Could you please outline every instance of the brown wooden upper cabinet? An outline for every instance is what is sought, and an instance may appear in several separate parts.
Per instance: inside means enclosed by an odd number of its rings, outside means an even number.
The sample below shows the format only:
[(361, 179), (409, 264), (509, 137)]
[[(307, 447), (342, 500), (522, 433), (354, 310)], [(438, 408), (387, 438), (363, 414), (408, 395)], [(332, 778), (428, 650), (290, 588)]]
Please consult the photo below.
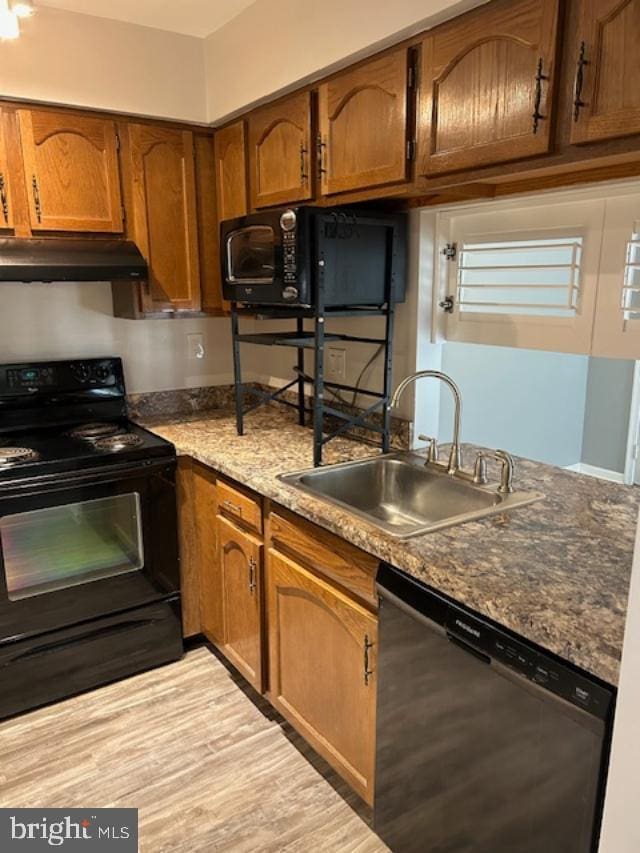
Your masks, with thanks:
[(216, 132), (215, 137), (215, 175), (219, 220), (222, 221), (242, 216), (247, 213), (247, 191), (246, 168), (245, 135), (244, 121), (240, 120)]
[(249, 115), (248, 126), (251, 205), (256, 208), (309, 200), (312, 196), (312, 167), (313, 153), (311, 119), (311, 92), (301, 92), (278, 103), (254, 111)]
[(408, 178), (410, 149), (409, 120), (409, 67), (410, 55), (406, 48), (400, 48), (338, 75), (320, 85), (318, 94), (319, 108), (318, 164), (322, 194), (330, 194), (401, 182)]
[(550, 146), (550, 129), (554, 102), (553, 98), (559, 0), (496, 0), (435, 29), (423, 40), (420, 105), (419, 169), (422, 175), (472, 168), (546, 153)]
[(151, 300), (155, 309), (197, 309), (200, 305), (200, 285), (193, 138), (191, 131), (133, 123), (128, 125), (123, 148), (128, 194), (127, 203), (129, 211), (128, 234), (136, 243), (149, 264), (149, 287)]
[(37, 231), (100, 232), (120, 233), (123, 228), (115, 123), (111, 120), (53, 111), (17, 110), (27, 189), (31, 229)]
[(0, 229), (13, 228), (13, 209), (7, 156), (6, 129), (6, 117), (4, 112), (0, 106)]
[(576, 41), (574, 99), (571, 142), (578, 143), (625, 136), (640, 133), (640, 88), (637, 83), (640, 72), (640, 55), (637, 50), (640, 37), (640, 0), (582, 0)]

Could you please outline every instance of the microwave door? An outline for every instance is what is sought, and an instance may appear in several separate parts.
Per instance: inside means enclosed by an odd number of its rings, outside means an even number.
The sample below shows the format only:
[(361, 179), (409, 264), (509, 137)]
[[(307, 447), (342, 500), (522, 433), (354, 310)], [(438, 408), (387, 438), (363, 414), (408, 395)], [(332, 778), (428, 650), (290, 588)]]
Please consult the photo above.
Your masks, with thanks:
[(228, 279), (229, 283), (244, 285), (272, 285), (275, 277), (276, 236), (272, 227), (261, 225), (244, 227), (232, 232), (227, 236), (226, 247)]

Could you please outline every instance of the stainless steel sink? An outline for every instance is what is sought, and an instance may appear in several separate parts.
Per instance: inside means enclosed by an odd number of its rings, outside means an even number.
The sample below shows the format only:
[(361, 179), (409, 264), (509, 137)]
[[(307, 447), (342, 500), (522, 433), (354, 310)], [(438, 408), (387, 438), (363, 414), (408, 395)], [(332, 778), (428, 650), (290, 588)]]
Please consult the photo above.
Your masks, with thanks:
[(279, 479), (315, 496), (344, 508), (397, 538), (408, 538), (527, 505), (544, 498), (542, 493), (517, 491), (506, 494), (498, 493), (496, 484), (481, 486), (451, 475), (434, 467), (425, 466), (424, 457), (409, 453), (395, 453), (346, 463), (282, 475)]

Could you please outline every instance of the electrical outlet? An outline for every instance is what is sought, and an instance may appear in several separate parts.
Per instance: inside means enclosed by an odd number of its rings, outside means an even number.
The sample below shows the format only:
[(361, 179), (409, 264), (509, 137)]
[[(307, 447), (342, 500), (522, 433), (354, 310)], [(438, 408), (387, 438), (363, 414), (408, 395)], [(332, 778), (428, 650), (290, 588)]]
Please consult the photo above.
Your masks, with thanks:
[(193, 333), (187, 335), (187, 342), (188, 356), (189, 360), (200, 360), (205, 358), (204, 338), (202, 333)]
[(337, 347), (327, 347), (326, 377), (331, 380), (343, 383), (346, 381), (346, 349)]

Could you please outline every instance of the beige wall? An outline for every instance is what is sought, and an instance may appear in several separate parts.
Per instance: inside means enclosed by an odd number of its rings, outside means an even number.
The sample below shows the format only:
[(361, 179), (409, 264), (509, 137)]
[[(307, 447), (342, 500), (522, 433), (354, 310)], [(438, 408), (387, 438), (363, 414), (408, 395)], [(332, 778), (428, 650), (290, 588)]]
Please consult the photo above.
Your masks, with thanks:
[(312, 78), (327, 69), (362, 55), (369, 54), (402, 36), (417, 32), (465, 9), (479, 4), (479, 0), (350, 0), (259, 0), (206, 39), (205, 53), (207, 84), (207, 107), (209, 121), (214, 122), (276, 92)]
[(22, 33), (19, 40), (0, 42), (0, 95), (112, 110), (144, 115), (198, 122), (206, 122), (206, 109), (203, 40), (86, 15), (39, 7), (36, 15), (22, 24)]
[[(0, 363), (44, 359), (113, 355), (123, 357), (128, 391), (139, 392), (229, 383), (232, 379), (232, 364), (229, 320), (221, 318), (140, 321), (117, 319), (112, 316), (111, 287), (106, 283), (63, 283), (43, 284), (0, 283)], [(206, 356), (201, 360), (188, 359), (187, 334), (203, 333)]]

